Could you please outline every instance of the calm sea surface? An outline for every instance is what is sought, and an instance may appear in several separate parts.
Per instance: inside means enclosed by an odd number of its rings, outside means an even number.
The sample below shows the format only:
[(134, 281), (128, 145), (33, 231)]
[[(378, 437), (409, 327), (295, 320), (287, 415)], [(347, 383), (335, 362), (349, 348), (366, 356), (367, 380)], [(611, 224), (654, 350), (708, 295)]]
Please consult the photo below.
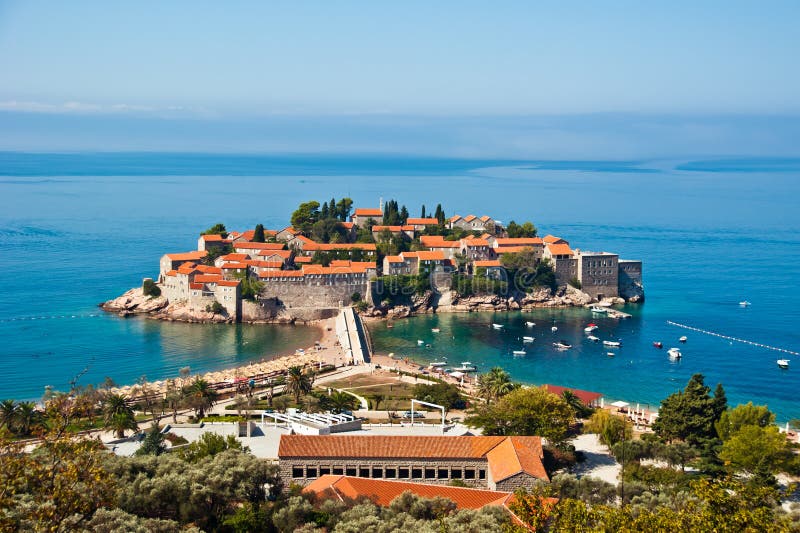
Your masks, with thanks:
[[(316, 333), (301, 327), (173, 324), (104, 315), (95, 306), (156, 274), (162, 253), (194, 249), (199, 230), (221, 221), (231, 229), (247, 229), (259, 222), (270, 228), (284, 227), (298, 202), (352, 196), (357, 206), (376, 206), (380, 198), (395, 198), (416, 216), (423, 202), (430, 211), (441, 201), (447, 214), (488, 214), (505, 222), (531, 220), (545, 233), (558, 234), (580, 249), (617, 251), (623, 258), (643, 259), (647, 303), (626, 309), (635, 316), (623, 322), (593, 317), (581, 310), (544, 311), (528, 314), (438, 315), (397, 322), (393, 331), (377, 324), (373, 336), (378, 349), (427, 361), (446, 356), (450, 362), (473, 361), (483, 370), (501, 364), (520, 382), (561, 384), (602, 392), (609, 398), (653, 404), (684, 385), (695, 371), (705, 374), (710, 385), (722, 382), (731, 401), (767, 403), (781, 419), (800, 418), (800, 358), (785, 372), (777, 368), (778, 353), (674, 328), (667, 320), (794, 350), (800, 350), (800, 249), (798, 199), (800, 192), (800, 160), (698, 160), (606, 162), (481, 161), (367, 157), (272, 157), (175, 154), (106, 154), (56, 155), (0, 153), (0, 397), (37, 398), (47, 384), (64, 389), (71, 377), (88, 367), (82, 383), (99, 382), (107, 375), (119, 382), (131, 382), (144, 373), (153, 380), (176, 374), (182, 365), (201, 371), (272, 356), (308, 344)], [(592, 319), (601, 327), (595, 334), (604, 339), (622, 339), (623, 345), (612, 358), (607, 349), (583, 340), (583, 326)], [(690, 337), (681, 362), (670, 364), (664, 351), (684, 333)], [(513, 357), (511, 351), (521, 347), (521, 335), (536, 336), (525, 357)], [(576, 345), (568, 352), (554, 352), (551, 342), (564, 338)], [(490, 322), (507, 324), (501, 333), (490, 328)], [(654, 350), (653, 340), (663, 340), (665, 350)], [(425, 340), (432, 348), (417, 348), (416, 339)], [(751, 300), (751, 308), (739, 308), (737, 301)], [(531, 331), (523, 325), (526, 319), (538, 323)], [(560, 330), (555, 335), (549, 330), (554, 321)]]

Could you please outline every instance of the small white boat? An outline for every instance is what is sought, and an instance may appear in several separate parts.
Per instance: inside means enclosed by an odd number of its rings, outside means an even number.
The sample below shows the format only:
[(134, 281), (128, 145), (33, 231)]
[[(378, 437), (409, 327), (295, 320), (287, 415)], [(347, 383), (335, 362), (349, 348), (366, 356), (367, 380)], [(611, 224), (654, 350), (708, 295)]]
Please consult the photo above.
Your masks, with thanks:
[(590, 324), (585, 327), (583, 332), (590, 333), (598, 329), (598, 326), (595, 324)]
[(562, 350), (566, 350), (572, 348), (572, 346), (568, 343), (567, 342), (562, 340), (562, 341), (557, 342), (553, 343), (553, 346), (557, 349)]
[(683, 356), (682, 355), (681, 351), (677, 348), (673, 347), (668, 350), (668, 355), (670, 359), (679, 359)]
[(551, 331), (555, 333), (556, 332), (558, 331), (558, 327), (556, 326), (552, 326), (551, 329)]
[(746, 301), (741, 301), (740, 300), (739, 305), (743, 307), (747, 307), (751, 305), (751, 302), (744, 300)]
[(422, 340), (417, 340), (417, 344), (421, 346), (425, 344), (426, 343)]
[(789, 360), (787, 359), (779, 359), (778, 361), (777, 359), (777, 364), (780, 368), (784, 369), (788, 369), (789, 367)]
[(504, 325), (500, 324), (494, 323), (492, 324), (492, 328), (496, 330), (500, 330), (503, 329)]
[(443, 367), (447, 365), (447, 362), (445, 361), (436, 361), (431, 363), (430, 363), (429, 367), (437, 368), (439, 367)]
[(526, 355), (526, 351), (524, 350), (515, 350), (512, 352), (514, 356), (522, 356)]
[(460, 367), (457, 367), (452, 369), (453, 371), (468, 372), (475, 372), (477, 369), (475, 365), (474, 365), (470, 362), (462, 362)]
[(600, 314), (604, 314), (608, 312), (608, 308), (598, 306), (594, 305), (596, 306), (592, 306), (589, 308), (591, 312)]
[(530, 321), (526, 321), (525, 323), (526, 327), (534, 327), (536, 324), (534, 322)]
[(438, 328), (433, 328), (430, 330), (434, 333), (439, 333), (440, 331), (440, 329)]
[(689, 339), (685, 336), (681, 336), (679, 339), (679, 342), (685, 343)]
[(610, 341), (604, 340), (603, 343), (604, 346), (613, 347), (619, 347), (621, 346), (621, 342), (617, 341)]
[(613, 352), (607, 352), (607, 356), (612, 357), (616, 356), (615, 355), (615, 353)]
[(530, 336), (523, 336), (522, 339), (524, 343), (530, 343), (534, 342), (535, 338)]
[(599, 342), (600, 340), (599, 338), (593, 335), (589, 335), (588, 337), (587, 335), (587, 339), (593, 342)]

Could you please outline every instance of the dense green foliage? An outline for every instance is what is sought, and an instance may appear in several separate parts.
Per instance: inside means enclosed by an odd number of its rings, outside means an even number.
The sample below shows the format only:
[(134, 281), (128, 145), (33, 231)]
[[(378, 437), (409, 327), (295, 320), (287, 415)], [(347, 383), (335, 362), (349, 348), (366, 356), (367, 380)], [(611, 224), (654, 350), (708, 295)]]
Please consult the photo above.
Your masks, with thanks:
[(449, 383), (436, 383), (434, 384), (419, 384), (414, 387), (413, 395), (415, 399), (421, 400), (443, 406), (446, 414), (450, 409), (461, 409), (465, 407), (465, 402), (464, 398), (456, 385)]
[(509, 222), (506, 228), (507, 233), (509, 238), (532, 238), (537, 236), (537, 228), (531, 222), (527, 221), (520, 225), (513, 220)]
[(161, 290), (153, 280), (148, 278), (144, 280), (142, 290), (145, 296), (153, 297), (157, 297), (161, 295)]
[(700, 374), (694, 374), (683, 391), (676, 392), (662, 401), (658, 417), (654, 423), (652, 428), (657, 435), (668, 442), (675, 440), (682, 440), (693, 446), (702, 446), (710, 440), (717, 438), (715, 425), (727, 407), (723, 390), (719, 387), (715, 396), (711, 396), (709, 387), (704, 384), (704, 377)]
[(510, 375), (500, 367), (493, 367), (489, 372), (479, 375), (477, 379), (478, 389), (478, 394), (490, 404), (514, 390), (516, 386), (511, 380)]
[(223, 238), (227, 237), (228, 233), (225, 225), (221, 223), (217, 223), (201, 233), (201, 235), (212, 235), (216, 234), (222, 236)]
[(406, 275), (384, 276), (378, 277), (375, 282), (378, 288), (378, 293), (379, 299), (393, 305), (398, 304), (405, 304), (409, 302), (411, 297), (418, 294), (421, 294), (430, 289), (430, 278), (426, 275), (423, 274), (419, 275)]
[(225, 307), (218, 301), (214, 301), (213, 303), (206, 305), (205, 310), (212, 313), (220, 315), (224, 315), (226, 311)]
[(508, 295), (508, 286), (507, 282), (480, 275), (471, 276), (455, 273), (452, 276), (452, 289), (456, 291), (460, 297), (466, 297), (483, 294)]
[(254, 231), (252, 242), (262, 243), (265, 242), (265, 233), (263, 224), (260, 223), (255, 226)]
[(508, 272), (508, 278), (511, 282), (516, 290), (523, 292), (530, 292), (537, 288), (545, 287), (555, 291), (557, 284), (554, 270), (550, 261), (546, 259), (538, 260), (534, 251), (532, 250), (513, 254), (502, 254), (500, 258), (502, 264)]

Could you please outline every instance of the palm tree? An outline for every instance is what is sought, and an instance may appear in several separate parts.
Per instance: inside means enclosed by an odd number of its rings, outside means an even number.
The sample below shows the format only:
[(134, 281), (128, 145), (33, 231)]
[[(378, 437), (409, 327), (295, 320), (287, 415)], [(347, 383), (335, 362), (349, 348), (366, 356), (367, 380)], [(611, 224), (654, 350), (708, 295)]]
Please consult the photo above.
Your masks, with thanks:
[(40, 424), (42, 417), (42, 413), (37, 410), (35, 404), (32, 402), (20, 402), (17, 406), (16, 412), (14, 418), (14, 425), (17, 432), (21, 435), (26, 436), (30, 434), (33, 428)]
[(299, 404), (301, 396), (311, 392), (313, 385), (313, 381), (309, 373), (303, 370), (303, 368), (299, 366), (294, 366), (289, 368), (286, 379), (285, 391), (295, 396), (295, 403)]
[(13, 427), (15, 423), (15, 419), (18, 406), (15, 400), (7, 399), (0, 402), (0, 430), (4, 427), (8, 428), (9, 431), (13, 431)]
[(350, 394), (340, 391), (333, 391), (328, 398), (328, 403), (333, 413), (340, 413), (344, 411), (356, 409), (356, 398)]
[(575, 418), (583, 418), (591, 413), (591, 409), (583, 403), (583, 401), (570, 390), (565, 390), (562, 392), (562, 396), (566, 401), (572, 409), (575, 414)]
[(500, 367), (493, 367), (490, 371), (478, 377), (478, 390), (480, 395), (487, 400), (487, 403), (491, 403), (491, 401), (496, 400), (514, 390), (515, 386), (507, 372)]
[(190, 406), (195, 410), (195, 414), (198, 419), (203, 418), (207, 409), (210, 409), (216, 402), (218, 398), (218, 392), (212, 388), (210, 383), (203, 379), (196, 379), (187, 389), (187, 400)]
[(126, 430), (137, 430), (138, 426), (132, 408), (127, 405), (126, 400), (123, 396), (115, 393), (109, 393), (104, 397), (103, 405), (104, 427), (116, 432), (116, 437), (122, 439)]

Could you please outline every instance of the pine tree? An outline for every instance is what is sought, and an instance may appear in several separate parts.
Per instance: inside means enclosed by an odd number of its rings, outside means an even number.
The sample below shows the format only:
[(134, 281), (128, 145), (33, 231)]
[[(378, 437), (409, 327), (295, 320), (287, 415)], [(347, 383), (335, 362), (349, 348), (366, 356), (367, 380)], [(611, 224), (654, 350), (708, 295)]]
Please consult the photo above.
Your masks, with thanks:
[(324, 220), (328, 218), (329, 218), (329, 206), (327, 203), (323, 203), (321, 209), (320, 220)]
[(405, 224), (409, 216), (409, 214), (408, 210), (405, 205), (403, 205), (400, 210), (399, 216), (400, 220), (399, 219), (400, 224)]
[(265, 237), (264, 226), (261, 224), (257, 224), (255, 228), (252, 242), (262, 243), (265, 242)]
[(328, 208), (329, 217), (332, 218), (338, 218), (337, 208), (337, 204), (336, 203), (335, 198), (331, 198)]

